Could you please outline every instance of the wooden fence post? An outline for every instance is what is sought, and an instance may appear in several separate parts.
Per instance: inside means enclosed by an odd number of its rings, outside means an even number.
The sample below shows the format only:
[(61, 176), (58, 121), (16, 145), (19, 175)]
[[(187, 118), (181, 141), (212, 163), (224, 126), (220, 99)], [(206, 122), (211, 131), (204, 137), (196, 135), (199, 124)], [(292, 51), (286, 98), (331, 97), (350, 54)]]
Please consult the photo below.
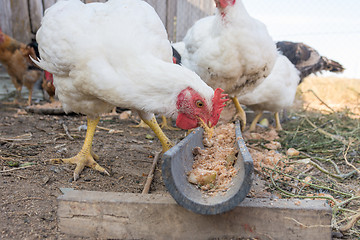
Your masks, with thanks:
[(13, 38), (21, 42), (26, 43), (30, 42), (30, 41), (33, 36), (31, 32), (30, 25), (30, 21), (28, 7), (28, 1), (26, 0), (13, 0), (11, 1), (12, 21), (12, 34)]
[(12, 36), (12, 20), (11, 22), (12, 17), (11, 6), (10, 1), (6, 0), (0, 0), (0, 27), (5, 34)]
[(42, 18), (44, 13), (43, 4), (42, 0), (28, 0), (30, 24), (30, 29), (33, 34), (36, 34), (37, 31), (40, 27)]
[(57, 0), (43, 0), (43, 7), (44, 11), (51, 6), (57, 2)]
[(168, 38), (171, 42), (175, 42), (177, 40), (176, 37), (176, 27), (175, 29), (176, 23), (177, 5), (177, 1), (175, 0), (167, 0), (166, 3), (166, 22), (165, 26), (167, 30), (168, 34)]
[[(3, 32), (22, 42), (27, 43), (31, 41), (41, 24), (41, 20), (45, 10), (58, 1), (59, 0), (0, 0), (0, 26)], [(197, 20), (205, 16), (211, 15), (215, 10), (213, 1), (205, 0), (167, 0), (163, 1), (155, 0), (144, 0), (147, 2), (155, 9), (167, 30), (169, 40), (173, 42), (182, 40), (188, 30), (193, 24)], [(104, 2), (107, 0), (80, 0), (85, 3), (98, 2)]]

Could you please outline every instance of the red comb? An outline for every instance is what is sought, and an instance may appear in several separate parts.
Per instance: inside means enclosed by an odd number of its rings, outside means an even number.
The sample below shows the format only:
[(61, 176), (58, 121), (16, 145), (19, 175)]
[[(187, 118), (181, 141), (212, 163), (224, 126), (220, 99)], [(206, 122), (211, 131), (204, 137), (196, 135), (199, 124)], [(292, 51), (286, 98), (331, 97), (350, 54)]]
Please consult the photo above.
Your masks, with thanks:
[(214, 96), (212, 100), (213, 101), (213, 105), (212, 116), (210, 120), (212, 126), (215, 126), (217, 123), (220, 117), (220, 115), (223, 109), (226, 105), (224, 103), (228, 101), (229, 99), (224, 98), (228, 96), (227, 94), (221, 94), (225, 91), (220, 88), (216, 88), (214, 92)]
[(213, 102), (214, 110), (221, 109), (227, 105), (223, 104), (231, 99), (224, 98), (228, 96), (227, 94), (221, 94), (225, 91), (224, 90), (220, 88), (216, 88), (214, 92)]
[(216, 6), (218, 9), (219, 7), (224, 9), (225, 8), (228, 6), (233, 6), (235, 4), (236, 0), (215, 0)]

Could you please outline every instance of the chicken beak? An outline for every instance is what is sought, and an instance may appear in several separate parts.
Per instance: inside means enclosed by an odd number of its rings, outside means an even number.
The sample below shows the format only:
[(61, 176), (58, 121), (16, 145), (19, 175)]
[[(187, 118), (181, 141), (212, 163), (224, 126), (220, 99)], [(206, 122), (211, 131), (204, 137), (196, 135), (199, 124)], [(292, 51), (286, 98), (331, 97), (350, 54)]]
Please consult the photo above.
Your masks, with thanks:
[(199, 118), (200, 120), (200, 126), (204, 129), (205, 133), (205, 137), (206, 136), (209, 138), (207, 139), (211, 139), (214, 133), (214, 127), (211, 126), (211, 121), (209, 125), (209, 126), (202, 120), (204, 119)]

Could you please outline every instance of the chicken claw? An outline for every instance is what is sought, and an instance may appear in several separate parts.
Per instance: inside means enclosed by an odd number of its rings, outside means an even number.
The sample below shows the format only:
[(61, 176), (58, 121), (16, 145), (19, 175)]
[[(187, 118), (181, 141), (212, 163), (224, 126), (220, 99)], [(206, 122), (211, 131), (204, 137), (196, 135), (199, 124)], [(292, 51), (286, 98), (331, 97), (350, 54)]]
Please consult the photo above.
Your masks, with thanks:
[(76, 156), (70, 158), (60, 159), (52, 159), (52, 162), (60, 162), (76, 164), (77, 165), (74, 171), (74, 180), (75, 182), (78, 178), (79, 179), (80, 174), (85, 167), (86, 166), (110, 176), (110, 175), (107, 170), (100, 166), (96, 161), (99, 157), (95, 154), (92, 152), (90, 155), (89, 153), (80, 151)]
[(92, 119), (88, 117), (87, 131), (86, 134), (85, 140), (82, 148), (79, 153), (75, 156), (70, 158), (60, 159), (52, 159), (51, 162), (60, 162), (76, 164), (77, 165), (74, 172), (74, 182), (78, 179), (80, 174), (85, 167), (86, 166), (92, 168), (105, 174), (110, 175), (107, 170), (106, 170), (98, 164), (95, 160), (98, 160), (99, 158), (92, 150), (92, 143), (95, 130), (100, 118)]
[(141, 119), (139, 124), (137, 125), (132, 125), (129, 127), (140, 128), (149, 128), (149, 126)]
[(171, 118), (170, 120), (170, 124), (168, 124), (168, 121), (166, 117), (164, 116), (162, 116), (162, 122), (160, 123), (160, 127), (165, 130), (181, 130), (181, 129), (174, 127), (171, 126)]

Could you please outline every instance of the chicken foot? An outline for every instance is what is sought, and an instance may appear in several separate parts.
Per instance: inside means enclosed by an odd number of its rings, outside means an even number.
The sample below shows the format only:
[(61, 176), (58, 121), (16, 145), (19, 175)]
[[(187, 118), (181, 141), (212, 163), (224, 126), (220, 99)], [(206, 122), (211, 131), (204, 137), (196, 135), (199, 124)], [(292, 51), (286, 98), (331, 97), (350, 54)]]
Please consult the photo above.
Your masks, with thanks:
[(137, 125), (131, 125), (131, 127), (138, 128), (149, 128), (149, 125), (148, 125), (141, 119), (139, 124)]
[(75, 156), (70, 158), (62, 159), (52, 159), (52, 162), (60, 162), (76, 164), (77, 165), (74, 172), (74, 180), (76, 181), (79, 177), (80, 174), (85, 167), (86, 166), (92, 168), (105, 174), (110, 175), (105, 169), (98, 164), (95, 160), (97, 160), (100, 158), (93, 152), (92, 147), (93, 138), (95, 131), (96, 127), (100, 119), (99, 117), (93, 119), (89, 117), (87, 119), (87, 130), (85, 140), (82, 148), (79, 153)]
[(156, 120), (155, 116), (152, 116), (152, 118), (148, 120), (140, 115), (140, 116), (145, 123), (151, 128), (162, 144), (163, 152), (165, 152), (175, 145), (167, 138), (167, 137), (161, 129), (159, 125)]
[(171, 119), (168, 120), (170, 120), (170, 124), (168, 124), (168, 121), (166, 117), (164, 116), (162, 116), (162, 123), (161, 121), (160, 126), (162, 129), (169, 130), (181, 130), (178, 128), (172, 127), (171, 124)]
[(234, 119), (239, 118), (240, 118), (241, 124), (241, 130), (244, 131), (246, 126), (246, 114), (242, 107), (241, 106), (237, 98), (238, 97), (232, 97), (232, 99), (234, 103), (236, 110), (237, 108), (237, 113), (235, 114)]
[[(179, 128), (175, 128), (168, 124), (168, 122), (165, 116), (162, 116), (162, 121), (159, 125), (161, 129), (170, 130), (180, 130)], [(140, 123), (137, 125), (133, 125), (130, 127), (141, 128), (149, 128), (149, 125), (148, 125), (141, 119)]]
[[(250, 132), (255, 131), (256, 125), (262, 115), (262, 112), (261, 112), (257, 114), (251, 124), (249, 130)], [(274, 114), (275, 120), (275, 130), (278, 131), (279, 131), (283, 130), (280, 122), (279, 112), (277, 112)]]

